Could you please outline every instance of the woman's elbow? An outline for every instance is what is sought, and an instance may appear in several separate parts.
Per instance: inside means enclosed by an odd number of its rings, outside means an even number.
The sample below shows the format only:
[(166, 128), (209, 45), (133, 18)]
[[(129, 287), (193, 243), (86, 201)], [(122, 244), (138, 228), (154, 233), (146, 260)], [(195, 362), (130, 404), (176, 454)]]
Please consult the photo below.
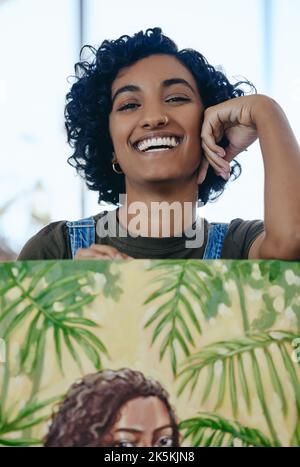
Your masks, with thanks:
[(273, 239), (269, 239), (267, 235), (265, 239), (260, 248), (260, 253), (261, 259), (266, 259), (291, 260), (300, 260), (300, 229), (299, 229), (277, 240)]

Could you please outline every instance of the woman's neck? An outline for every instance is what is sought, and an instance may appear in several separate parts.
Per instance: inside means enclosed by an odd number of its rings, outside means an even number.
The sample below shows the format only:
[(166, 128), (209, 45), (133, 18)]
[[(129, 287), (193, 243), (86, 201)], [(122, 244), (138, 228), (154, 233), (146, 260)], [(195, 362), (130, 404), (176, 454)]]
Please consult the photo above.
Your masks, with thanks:
[(151, 191), (145, 190), (137, 190), (127, 186), (127, 193), (124, 198), (122, 205), (119, 209), (119, 220), (122, 225), (131, 234), (146, 237), (168, 237), (181, 236), (196, 222), (197, 211), (198, 187), (184, 186), (185, 189), (167, 190), (165, 186), (162, 190)]

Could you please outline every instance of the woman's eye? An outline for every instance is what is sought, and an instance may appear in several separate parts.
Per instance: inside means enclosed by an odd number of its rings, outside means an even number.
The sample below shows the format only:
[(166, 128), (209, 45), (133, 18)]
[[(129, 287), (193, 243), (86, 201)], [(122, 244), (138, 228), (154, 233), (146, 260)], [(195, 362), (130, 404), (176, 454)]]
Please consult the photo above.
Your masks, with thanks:
[(156, 447), (172, 447), (173, 445), (173, 439), (170, 437), (161, 437), (155, 444)]
[(176, 96), (177, 97), (172, 97), (167, 100), (167, 102), (171, 102), (170, 101), (174, 102), (185, 101), (189, 101), (190, 99), (184, 97)]
[[(133, 109), (140, 106), (140, 104), (134, 103), (129, 103), (122, 106), (117, 110), (120, 111), (124, 111)], [(189, 99), (184, 97), (178, 96), (174, 96), (176, 97), (172, 97), (166, 100), (166, 102), (188, 102), (191, 100)]]
[(134, 108), (136, 108), (134, 107), (140, 105), (136, 103), (129, 103), (127, 104), (126, 104), (118, 109), (118, 111), (122, 111), (127, 110)]
[(133, 442), (125, 441), (121, 441), (116, 443), (112, 446), (114, 447), (127, 448), (136, 447), (136, 446)]

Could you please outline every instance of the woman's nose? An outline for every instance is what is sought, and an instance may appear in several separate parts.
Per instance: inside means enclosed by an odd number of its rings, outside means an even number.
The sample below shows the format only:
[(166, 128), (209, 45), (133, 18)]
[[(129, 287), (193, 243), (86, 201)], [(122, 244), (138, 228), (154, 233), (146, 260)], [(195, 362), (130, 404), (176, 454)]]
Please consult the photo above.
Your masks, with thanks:
[(149, 115), (144, 117), (141, 122), (141, 127), (144, 128), (152, 128), (163, 127), (167, 125), (169, 121), (168, 117), (166, 115), (158, 114), (156, 115), (149, 116), (151, 115)]
[(139, 440), (138, 446), (136, 447), (149, 447), (147, 448), (153, 447), (152, 441), (152, 437), (145, 435)]

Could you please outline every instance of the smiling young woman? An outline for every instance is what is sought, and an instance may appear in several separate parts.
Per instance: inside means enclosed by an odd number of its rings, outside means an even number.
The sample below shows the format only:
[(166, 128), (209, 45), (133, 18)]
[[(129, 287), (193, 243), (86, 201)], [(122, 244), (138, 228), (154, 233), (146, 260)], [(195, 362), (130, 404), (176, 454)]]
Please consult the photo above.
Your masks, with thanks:
[[(76, 64), (77, 81), (68, 95), (65, 113), (68, 140), (75, 152), (68, 160), (85, 179), (89, 188), (99, 192), (99, 201), (111, 202), (119, 206), (116, 210), (73, 222), (55, 222), (44, 228), (25, 245), (18, 259), (87, 259), (172, 258), (227, 259), (258, 258), (300, 259), (300, 193), (298, 180), (300, 176), (300, 154), (299, 147), (284, 113), (278, 104), (267, 96), (255, 94), (245, 96), (240, 86), (246, 84), (255, 89), (248, 81), (231, 85), (225, 75), (211, 66), (199, 52), (189, 49), (179, 51), (175, 43), (163, 34), (159, 27), (111, 41), (104, 41), (98, 50), (90, 48), (96, 58), (90, 63), (83, 61)], [(249, 147), (258, 137), (265, 169), (265, 215), (263, 221), (235, 219), (228, 224), (209, 223), (197, 215), (197, 205), (206, 203), (221, 195), (229, 178), (236, 179), (240, 174), (241, 168), (234, 158)], [(191, 234), (202, 239), (191, 246), (187, 242)], [(120, 201), (121, 194), (126, 194), (125, 201)]]

